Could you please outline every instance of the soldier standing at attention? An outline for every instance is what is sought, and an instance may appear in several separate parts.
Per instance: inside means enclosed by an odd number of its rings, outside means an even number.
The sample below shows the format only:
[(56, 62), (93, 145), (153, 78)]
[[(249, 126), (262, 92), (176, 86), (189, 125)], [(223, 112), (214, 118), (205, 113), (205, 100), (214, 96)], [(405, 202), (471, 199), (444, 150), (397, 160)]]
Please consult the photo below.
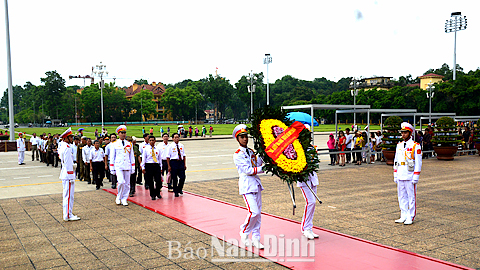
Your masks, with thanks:
[(16, 141), (17, 145), (18, 157), (18, 164), (21, 165), (25, 165), (24, 160), (24, 158), (26, 147), (25, 139), (23, 137), (23, 133), (19, 132), (19, 137)]
[(84, 174), (84, 170), (83, 153), (83, 148), (86, 144), (86, 137), (79, 137), (81, 138), (81, 142), (82, 143), (78, 144), (77, 151), (77, 157), (76, 159), (78, 164), (77, 165), (79, 168), (79, 175), (77, 176), (80, 181), (84, 180), (85, 178)]
[(411, 136), (413, 132), (413, 126), (406, 122), (401, 123), (401, 133), (404, 141), (397, 144), (394, 165), (394, 182), (397, 183), (397, 188), (399, 205), (401, 212), (401, 217), (394, 222), (398, 223), (402, 223), (405, 225), (411, 225), (413, 222), (416, 215), (416, 195), (417, 185), (422, 165), (422, 152), (421, 147), (418, 143), (414, 142)]
[(90, 169), (91, 171), (90, 160), (90, 153), (93, 149), (92, 142), (90, 138), (87, 138), (86, 141), (87, 141), (87, 145), (84, 146), (82, 150), (83, 151), (82, 155), (84, 166), (84, 175), (85, 179), (87, 182), (87, 184), (91, 184)]
[(261, 181), (257, 174), (262, 173), (263, 160), (262, 160), (256, 156), (253, 150), (248, 148), (248, 134), (246, 125), (242, 124), (236, 126), (231, 136), (239, 142), (239, 149), (234, 153), (233, 158), (239, 174), (239, 194), (243, 195), (246, 204), (248, 209), (249, 213), (244, 222), (240, 227), (240, 233), (241, 241), (245, 246), (249, 246), (248, 236), (252, 233), (252, 245), (259, 249), (263, 249), (264, 245), (260, 243), (261, 210), (262, 206), (261, 192), (263, 188)]
[(116, 199), (116, 204), (119, 205), (120, 203), (125, 206), (128, 206), (127, 199), (129, 194), (130, 188), (130, 178), (131, 174), (135, 171), (135, 161), (133, 149), (133, 145), (126, 140), (126, 125), (120, 125), (116, 130), (120, 138), (114, 142), (111, 147), (110, 154), (110, 167), (112, 175), (116, 175), (118, 183), (118, 191)]
[(63, 221), (73, 221), (80, 220), (80, 218), (72, 213), (74, 198), (75, 175), (73, 161), (73, 155), (72, 151), (71, 144), (73, 140), (73, 133), (69, 127), (61, 136), (65, 143), (62, 144), (59, 150), (59, 154), (61, 161), (61, 168), (60, 177), (58, 177), (62, 180), (63, 190)]

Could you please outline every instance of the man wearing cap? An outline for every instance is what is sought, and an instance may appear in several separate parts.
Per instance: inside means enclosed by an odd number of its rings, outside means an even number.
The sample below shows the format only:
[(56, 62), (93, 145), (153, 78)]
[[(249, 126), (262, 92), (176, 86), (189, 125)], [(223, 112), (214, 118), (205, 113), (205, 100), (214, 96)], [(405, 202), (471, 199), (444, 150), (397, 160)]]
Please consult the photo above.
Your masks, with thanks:
[(265, 247), (260, 242), (261, 211), (262, 205), (261, 192), (263, 188), (261, 181), (257, 174), (262, 173), (263, 160), (257, 157), (252, 149), (248, 148), (248, 134), (246, 125), (242, 124), (236, 126), (231, 136), (238, 141), (239, 147), (234, 154), (233, 158), (239, 174), (239, 194), (243, 195), (249, 213), (246, 218), (244, 223), (240, 227), (241, 242), (247, 247), (249, 244), (248, 236), (252, 233), (252, 245), (259, 249), (263, 249)]
[(131, 174), (135, 171), (135, 161), (133, 149), (133, 145), (126, 140), (126, 125), (120, 125), (116, 130), (120, 138), (113, 143), (112, 143), (110, 151), (110, 164), (111, 174), (117, 176), (117, 182), (118, 180), (116, 203), (117, 205), (121, 204), (127, 206), (127, 199), (129, 195), (130, 187), (130, 178)]
[(61, 162), (61, 168), (60, 177), (58, 177), (62, 180), (63, 188), (63, 221), (73, 221), (80, 220), (80, 218), (72, 213), (74, 198), (75, 175), (75, 171), (73, 161), (73, 155), (72, 148), (71, 144), (73, 140), (73, 133), (69, 127), (61, 136), (65, 143), (64, 142), (58, 151)]
[(416, 215), (416, 195), (417, 185), (422, 165), (422, 152), (421, 147), (418, 143), (414, 142), (411, 136), (413, 132), (413, 126), (406, 122), (401, 123), (401, 132), (403, 140), (397, 144), (394, 165), (394, 181), (397, 185), (399, 206), (401, 211), (401, 217), (394, 222), (399, 223), (403, 223), (404, 225), (408, 225), (412, 224)]
[(23, 137), (23, 133), (19, 132), (19, 137), (16, 141), (17, 145), (18, 157), (18, 164), (21, 165), (25, 165), (24, 161), (24, 157), (26, 148), (25, 140)]

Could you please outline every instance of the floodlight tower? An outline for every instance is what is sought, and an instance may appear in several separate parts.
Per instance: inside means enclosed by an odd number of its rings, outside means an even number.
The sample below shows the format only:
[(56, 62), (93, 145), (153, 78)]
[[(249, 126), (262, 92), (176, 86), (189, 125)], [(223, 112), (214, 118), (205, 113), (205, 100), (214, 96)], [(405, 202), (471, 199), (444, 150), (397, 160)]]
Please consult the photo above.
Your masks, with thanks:
[(247, 81), (250, 85), (247, 86), (247, 89), (250, 94), (251, 92), (251, 113), (250, 118), (252, 117), (253, 113), (253, 94), (255, 91), (255, 85), (257, 78), (254, 74), (252, 69), (252, 71), (248, 74), (247, 78), (246, 76)]
[(104, 84), (103, 75), (108, 76), (108, 71), (106, 71), (106, 65), (104, 65), (103, 66), (102, 61), (99, 62), (101, 63), (96, 65), (94, 71), (93, 69), (93, 74), (100, 77), (100, 82), (101, 98), (101, 113), (102, 131), (104, 127), (104, 119), (103, 100), (103, 92)]
[(454, 54), (453, 73), (453, 80), (457, 79), (456, 78), (456, 41), (457, 31), (464, 30), (467, 28), (467, 20), (466, 16), (461, 17), (461, 12), (452, 12), (451, 14), (451, 18), (450, 20), (446, 20), (445, 27), (445, 32), (448, 33), (453, 32), (455, 33), (454, 42)]
[(266, 105), (269, 106), (269, 83), (268, 70), (268, 66), (271, 62), (272, 64), (272, 56), (271, 58), (270, 54), (265, 54), (264, 63), (265, 64), (267, 65), (267, 100)]

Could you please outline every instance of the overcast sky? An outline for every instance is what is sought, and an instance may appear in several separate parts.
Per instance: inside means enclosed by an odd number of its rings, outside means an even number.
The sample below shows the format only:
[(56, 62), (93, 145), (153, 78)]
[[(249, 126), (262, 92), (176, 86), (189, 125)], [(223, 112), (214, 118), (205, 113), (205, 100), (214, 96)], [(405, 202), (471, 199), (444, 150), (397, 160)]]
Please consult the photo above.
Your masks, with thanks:
[[(50, 0), (9, 0), (9, 7), (13, 84), (24, 85), (27, 80), (38, 86), (46, 71), (57, 70), (65, 79), (68, 85), (85, 85), (82, 79), (68, 79), (68, 75), (91, 75), (91, 67), (103, 60), (111, 78), (116, 77), (118, 86), (129, 86), (137, 79), (167, 83), (174, 83), (187, 79), (197, 80), (215, 73), (215, 69), (233, 83), (251, 70), (266, 73), (266, 67), (263, 63), (264, 53), (270, 53), (274, 61), (269, 66), (270, 83), (288, 74), (306, 80), (322, 77), (336, 81), (343, 77), (391, 76), (397, 78), (403, 75), (419, 76), (429, 68), (439, 68), (444, 62), (453, 67), (453, 55), (454, 33), (444, 33), (445, 20), (450, 19), (451, 12), (459, 11), (468, 18), (468, 29), (457, 33), (457, 62), (467, 71), (480, 67), (479, 38), (480, 0), (441, 1), (437, 0), (403, 1), (378, 0), (324, 1), (155, 1), (84, 0), (80, 1)], [(7, 81), (4, 12), (2, 7), (0, 34), (2, 39), (0, 51), (0, 93), (7, 88)]]

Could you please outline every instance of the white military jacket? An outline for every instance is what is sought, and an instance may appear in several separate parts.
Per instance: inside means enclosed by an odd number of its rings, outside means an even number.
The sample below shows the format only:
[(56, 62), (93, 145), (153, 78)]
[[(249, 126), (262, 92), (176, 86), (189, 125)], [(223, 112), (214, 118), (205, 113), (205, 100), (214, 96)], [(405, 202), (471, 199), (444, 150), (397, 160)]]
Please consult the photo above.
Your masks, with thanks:
[(263, 162), (262, 158), (257, 157), (252, 149), (246, 148), (240, 146), (238, 150), (234, 153), (233, 158), (239, 174), (239, 194), (244, 194), (249, 193), (258, 192), (260, 186), (260, 191), (263, 189), (260, 178), (256, 175), (263, 172), (262, 168)]
[(17, 151), (24, 151), (26, 150), (25, 139), (23, 138), (19, 138), (15, 141), (17, 141)]
[[(421, 146), (417, 143), (410, 137), (408, 141), (403, 141), (398, 143), (396, 148), (396, 152), (394, 162), (394, 179), (401, 180), (412, 180), (416, 182), (419, 180), (419, 176), (421, 172), (422, 164), (422, 153)], [(412, 159), (414, 166), (414, 170), (409, 172), (408, 167), (408, 161)]]
[(61, 170), (60, 174), (59, 179), (66, 180), (70, 180), (75, 179), (75, 173), (73, 167), (73, 158), (72, 145), (67, 143), (63, 143), (61, 147), (58, 150), (59, 156), (61, 160)]
[(304, 182), (297, 182), (297, 187), (306, 187), (306, 184), (307, 182), (310, 187), (317, 186), (319, 185), (318, 177), (316, 172), (312, 172), (312, 173), (308, 175), (308, 179), (306, 183)]
[(132, 143), (126, 140), (117, 139), (114, 143), (111, 143), (109, 156), (110, 160), (110, 170), (113, 172), (117, 170), (127, 170), (132, 172), (130, 173), (135, 173), (135, 159), (134, 154), (133, 147)]

